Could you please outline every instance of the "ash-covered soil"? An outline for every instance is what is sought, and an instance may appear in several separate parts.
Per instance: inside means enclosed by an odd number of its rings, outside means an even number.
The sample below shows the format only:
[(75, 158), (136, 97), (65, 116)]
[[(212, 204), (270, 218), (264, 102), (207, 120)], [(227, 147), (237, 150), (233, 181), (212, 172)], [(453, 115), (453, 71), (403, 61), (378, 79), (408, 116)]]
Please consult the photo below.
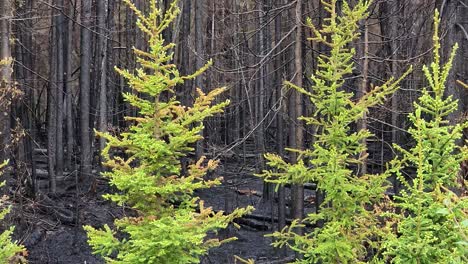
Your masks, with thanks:
[[(86, 225), (100, 227), (106, 224), (112, 224), (114, 218), (122, 217), (128, 210), (102, 199), (101, 195), (107, 192), (111, 189), (104, 180), (99, 179), (94, 187), (95, 192), (77, 196), (72, 193), (50, 197), (39, 196), (34, 200), (22, 200), (22, 206), (18, 205), (10, 220), (16, 224), (16, 238), (27, 247), (29, 264), (54, 264), (83, 263), (92, 264), (105, 263), (100, 257), (93, 255), (86, 241), (86, 235), (81, 226)], [(238, 220), (240, 230), (233, 226), (209, 236), (222, 238), (237, 237), (236, 241), (224, 244), (220, 247), (211, 250), (207, 256), (202, 257), (201, 262), (205, 264), (214, 263), (239, 263), (234, 256), (239, 256), (245, 259), (253, 259), (258, 263), (286, 263), (286, 259), (291, 259), (290, 252), (275, 249), (271, 246), (272, 238), (264, 236), (277, 230), (277, 204), (275, 199), (266, 200), (262, 197), (263, 183), (259, 178), (253, 176), (254, 169), (253, 164), (249, 166), (230, 161), (219, 167), (217, 171), (207, 177), (224, 177), (223, 185), (211, 189), (198, 191), (197, 195), (216, 211), (230, 212), (237, 207), (255, 206), (256, 210), (251, 214), (255, 217)], [(306, 204), (307, 210), (311, 211), (313, 206)], [(75, 214), (79, 214), (79, 223), (76, 220)], [(305, 197), (313, 194), (309, 190)]]

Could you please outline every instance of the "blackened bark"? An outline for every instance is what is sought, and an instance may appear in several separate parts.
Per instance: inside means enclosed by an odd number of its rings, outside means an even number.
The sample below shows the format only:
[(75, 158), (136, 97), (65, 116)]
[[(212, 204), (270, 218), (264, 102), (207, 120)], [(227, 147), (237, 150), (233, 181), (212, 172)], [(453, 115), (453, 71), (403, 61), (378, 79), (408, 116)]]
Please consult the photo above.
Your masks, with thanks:
[[(184, 0), (182, 10), (182, 31), (180, 35), (180, 43), (181, 41), (180, 50), (180, 57), (181, 75), (189, 75), (191, 72), (190, 62), (189, 58), (190, 54), (189, 42), (191, 19), (191, 8), (192, 8), (191, 4), (192, 0)], [(185, 105), (190, 105), (190, 93), (187, 91), (190, 91), (193, 83), (189, 80), (185, 82), (184, 87), (181, 87), (180, 97), (181, 102)]]
[[(108, 45), (107, 40), (107, 20), (108, 0), (102, 0), (97, 2), (98, 24), (99, 31), (98, 42), (98, 50), (100, 57), (100, 72), (99, 95), (99, 115), (98, 130), (103, 132), (107, 132), (107, 65), (107, 57), (108, 59), (107, 50)], [(101, 153), (105, 146), (105, 139), (101, 137), (97, 140), (99, 140), (99, 153)], [(100, 165), (101, 171), (103, 171), (103, 167)], [(102, 159), (100, 163), (102, 164)]]
[[(274, 80), (276, 88), (276, 100), (279, 104), (277, 110), (278, 112), (276, 118), (277, 125), (276, 132), (276, 147), (278, 155), (282, 157), (284, 156), (284, 121), (283, 117), (284, 113), (283, 90), (283, 82), (282, 77), (283, 69), (282, 65), (284, 61), (282, 56), (277, 56), (275, 59), (275, 63)], [(286, 203), (285, 186), (279, 186), (278, 191), (278, 230), (282, 230), (286, 225)], [(282, 37), (282, 14), (276, 16), (275, 23), (275, 44), (278, 44)], [(284, 0), (280, 0), (280, 5), (284, 4)]]
[[(203, 22), (204, 0), (196, 0), (195, 3), (195, 34), (194, 32), (196, 54), (195, 63), (195, 67), (198, 71), (204, 64), (202, 55), (203, 51), (204, 32), (202, 26)], [(204, 149), (204, 139), (197, 141), (196, 148), (196, 155), (197, 159), (203, 155)], [(196, 89), (198, 88), (203, 89), (203, 76), (199, 76), (194, 80), (194, 85)], [(195, 96), (195, 88), (192, 94)], [(201, 132), (202, 136), (203, 136), (203, 131)]]
[(74, 141), (73, 100), (72, 72), (73, 34), (73, 29), (74, 7), (71, 1), (67, 1), (67, 11), (68, 16), (67, 21), (67, 33), (65, 57), (66, 71), (66, 81), (65, 86), (66, 92), (65, 96), (66, 136), (66, 148), (67, 150), (65, 158), (65, 165), (69, 171), (74, 171), (74, 164), (73, 160), (74, 152)]
[[(357, 51), (359, 59), (361, 62), (362, 67), (361, 68), (361, 81), (359, 85), (358, 98), (364, 97), (367, 92), (368, 72), (368, 68), (369, 64), (368, 57), (369, 50), (368, 41), (368, 33), (367, 20), (360, 22), (361, 29), (364, 31), (361, 35), (361, 43), (358, 43)], [(365, 145), (366, 149), (360, 154), (362, 159), (361, 169), (360, 167), (359, 175), (363, 175), (367, 174), (367, 157), (366, 159), (367, 152), (367, 141), (364, 139), (362, 143)], [(367, 130), (367, 113), (364, 113), (362, 119), (357, 122), (357, 131), (363, 130)]]
[[(12, 69), (11, 66), (11, 50), (10, 43), (12, 7), (11, 6), (11, 1), (7, 0), (0, 0), (0, 59), (3, 63), (0, 66), (0, 144), (1, 148), (0, 153), (0, 163), (10, 158), (10, 126), (11, 128), (10, 119), (10, 95), (12, 87), (11, 82)], [(8, 177), (8, 169), (4, 173), (4, 177)]]
[(49, 183), (49, 190), (52, 194), (56, 192), (56, 161), (57, 139), (57, 96), (58, 92), (57, 81), (57, 75), (58, 69), (57, 65), (58, 47), (55, 41), (57, 38), (57, 11), (52, 8), (51, 33), (51, 39), (50, 43), (52, 44), (50, 49), (49, 82), (49, 89), (47, 95), (47, 144), (48, 169)]
[(57, 48), (57, 79), (56, 98), (57, 106), (56, 137), (56, 177), (63, 177), (64, 161), (63, 129), (64, 111), (64, 102), (65, 80), (66, 75), (64, 62), (65, 52), (64, 40), (65, 36), (65, 28), (67, 24), (65, 23), (64, 8), (64, 0), (58, 0), (56, 3), (57, 8), (62, 9), (58, 12), (56, 28), (57, 34), (56, 42)]
[(80, 163), (81, 180), (88, 184), (91, 179), (92, 165), (92, 156), (90, 136), (91, 131), (90, 126), (90, 108), (91, 70), (92, 43), (91, 32), (92, 20), (91, 18), (92, 0), (81, 0), (81, 46), (80, 79), (80, 127), (81, 149)]
[[(302, 32), (303, 34), (302, 25), (302, 0), (297, 0), (295, 12), (296, 29), (294, 53), (295, 57), (295, 75), (294, 84), (300, 87), (303, 87), (303, 77), (302, 54)], [(297, 149), (301, 149), (303, 145), (303, 141), (304, 137), (302, 123), (298, 119), (302, 114), (303, 109), (302, 94), (297, 91), (293, 91), (293, 98), (291, 108), (295, 113), (294, 119), (295, 125), (294, 137), (291, 137), (290, 144)], [(297, 219), (303, 219), (304, 203), (304, 189), (302, 185), (296, 184), (292, 188), (293, 210), (293, 217)], [(292, 162), (296, 162), (297, 155), (293, 154), (292, 157)]]

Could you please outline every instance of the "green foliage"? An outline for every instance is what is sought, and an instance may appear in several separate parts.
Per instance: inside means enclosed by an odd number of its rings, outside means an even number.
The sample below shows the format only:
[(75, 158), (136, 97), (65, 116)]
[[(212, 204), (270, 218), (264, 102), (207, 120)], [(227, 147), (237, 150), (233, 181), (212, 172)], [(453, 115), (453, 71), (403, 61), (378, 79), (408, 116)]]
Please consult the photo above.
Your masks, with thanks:
[[(23, 247), (11, 241), (11, 236), (13, 232), (14, 228), (10, 227), (9, 229), (0, 234), (0, 264), (15, 263), (13, 259), (17, 254), (24, 251)], [(0, 221), (4, 219), (7, 214), (9, 213), (10, 209), (9, 207), (5, 208), (6, 197), (0, 197)], [(4, 167), (6, 163), (2, 163), (4, 164), (0, 164), (0, 169)], [(4, 183), (0, 183), (0, 187), (3, 187)]]
[[(452, 191), (464, 187), (457, 179), (460, 168), (460, 164), (468, 159), (468, 146), (460, 147), (456, 143), (462, 139), (462, 131), (468, 127), (468, 121), (454, 125), (450, 123), (447, 117), (457, 109), (458, 103), (451, 95), (444, 98), (445, 86), (457, 48), (456, 44), (447, 63), (443, 66), (440, 57), (440, 42), (438, 32), (439, 20), (439, 14), (436, 10), (434, 22), (434, 60), (429, 67), (424, 66), (423, 70), (430, 88), (423, 88), (421, 97), (414, 103), (415, 111), (408, 116), (414, 126), (408, 130), (415, 142), (415, 146), (409, 150), (405, 150), (398, 146), (394, 147), (401, 153), (401, 157), (394, 161), (394, 168), (400, 181), (405, 187), (400, 196), (396, 197), (395, 206), (400, 214), (388, 214), (396, 221), (388, 223), (396, 227), (396, 232), (388, 236), (385, 244), (386, 254), (393, 263), (468, 263), (468, 243), (467, 236), (468, 226), (467, 211), (468, 205), (466, 197), (460, 197)], [(416, 168), (416, 175), (414, 179), (408, 180), (402, 175), (401, 170), (407, 168)]]
[(352, 59), (356, 51), (349, 46), (359, 37), (358, 22), (366, 17), (370, 1), (359, 1), (352, 8), (347, 1), (342, 1), (340, 16), (337, 13), (337, 0), (321, 1), (330, 17), (326, 18), (322, 29), (317, 29), (309, 19), (307, 24), (315, 35), (312, 39), (330, 48), (329, 54), (323, 54), (318, 57), (318, 70), (311, 78), (313, 85), (309, 90), (286, 83), (307, 96), (315, 107), (314, 115), (300, 118), (308, 124), (318, 127), (312, 149), (308, 150), (289, 149), (299, 154), (298, 160), (289, 163), (273, 153), (265, 155), (269, 165), (272, 169), (260, 175), (267, 181), (279, 184), (317, 182), (317, 189), (326, 195), (317, 214), (310, 214), (303, 220), (313, 224), (324, 223), (322, 228), (317, 228), (303, 236), (294, 232), (296, 227), (301, 227), (303, 223), (296, 221), (289, 227), (272, 235), (276, 238), (274, 245), (280, 247), (286, 245), (305, 256), (297, 263), (361, 263), (367, 261), (367, 256), (378, 255), (371, 252), (378, 249), (381, 233), (377, 216), (381, 210), (373, 205), (384, 198), (390, 171), (377, 175), (360, 175), (352, 168), (361, 164), (365, 156), (359, 155), (365, 152), (366, 145), (362, 142), (373, 135), (367, 130), (353, 132), (351, 128), (371, 107), (383, 102), (386, 96), (391, 95), (397, 88), (399, 82), (408, 72), (398, 80), (392, 79), (368, 93), (358, 100), (354, 100), (355, 95), (343, 88), (346, 76), (352, 73), (354, 66)]
[[(203, 178), (207, 172), (216, 168), (218, 162), (203, 158), (189, 166), (187, 174), (183, 174), (180, 160), (193, 150), (194, 143), (201, 139), (200, 133), (203, 128), (203, 120), (218, 113), (222, 112), (228, 101), (213, 105), (214, 98), (225, 90), (216, 89), (206, 94), (199, 90), (192, 107), (183, 106), (174, 96), (174, 87), (198, 76), (206, 70), (210, 63), (190, 76), (181, 76), (176, 66), (172, 64), (174, 43), (165, 44), (162, 33), (180, 12), (175, 0), (164, 14), (159, 8), (156, 0), (149, 1), (149, 14), (144, 14), (129, 0), (123, 0), (138, 17), (137, 25), (148, 37), (149, 51), (134, 49), (140, 66), (135, 74), (127, 70), (116, 69), (126, 79), (135, 92), (124, 94), (126, 101), (139, 110), (139, 116), (125, 118), (133, 123), (128, 132), (115, 136), (97, 131), (98, 136), (104, 137), (108, 143), (102, 154), (106, 160), (105, 165), (112, 169), (103, 175), (120, 191), (104, 197), (121, 205), (125, 204), (131, 206), (139, 216), (127, 217), (115, 221), (115, 231), (106, 225), (101, 231), (86, 225), (90, 244), (95, 253), (102, 255), (108, 263), (157, 263), (198, 263), (200, 256), (206, 254), (207, 250), (230, 240), (206, 239), (207, 233), (224, 228), (236, 218), (251, 210), (251, 208), (235, 210), (232, 214), (225, 215), (221, 212), (213, 212), (211, 208), (205, 208), (203, 202), (193, 196), (195, 190), (209, 187), (220, 184), (220, 179), (207, 180)], [(111, 155), (111, 149), (120, 149), (125, 151), (125, 157)]]

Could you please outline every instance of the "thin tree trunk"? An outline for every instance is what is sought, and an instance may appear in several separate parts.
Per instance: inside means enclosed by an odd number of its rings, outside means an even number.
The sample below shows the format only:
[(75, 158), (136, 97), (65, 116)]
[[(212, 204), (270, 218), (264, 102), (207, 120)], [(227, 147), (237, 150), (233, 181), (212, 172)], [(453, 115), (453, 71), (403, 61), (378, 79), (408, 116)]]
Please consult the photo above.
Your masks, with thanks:
[[(362, 58), (362, 78), (359, 86), (359, 90), (358, 97), (361, 98), (367, 93), (368, 71), (368, 66), (369, 62), (367, 57), (369, 52), (368, 37), (368, 33), (367, 20), (361, 22), (361, 24), (364, 28), (364, 33), (361, 37), (362, 43), (363, 47), (359, 47), (359, 57)], [(367, 160), (366, 156), (368, 152), (365, 150), (360, 154), (362, 159), (361, 169), (359, 172), (360, 175), (364, 175), (367, 174)], [(363, 130), (367, 130), (367, 115), (365, 112), (362, 119), (358, 121), (357, 126), (357, 131)], [(367, 141), (364, 139), (362, 143), (367, 147)]]
[[(203, 50), (203, 39), (204, 33), (202, 23), (203, 25), (203, 11), (204, 7), (203, 0), (196, 0), (195, 3), (195, 34), (194, 32), (196, 54), (195, 65), (197, 70), (201, 68), (204, 64), (202, 56)], [(196, 156), (198, 160), (203, 154), (204, 150), (204, 146), (205, 142), (202, 138), (201, 140), (197, 141), (196, 148)], [(203, 76), (200, 76), (195, 79), (194, 88), (198, 88), (202, 89), (203, 81)], [(193, 96), (196, 96), (195, 90)], [(203, 130), (201, 133), (203, 137)]]
[[(398, 12), (399, 8), (399, 0), (395, 0), (389, 10), (391, 15), (390, 18), (390, 34), (391, 38), (390, 47), (391, 56), (392, 60), (391, 65), (392, 76), (397, 77), (399, 73), (398, 66), (398, 56), (399, 52), (398, 41), (397, 37), (399, 36), (398, 18), (395, 16)], [(399, 144), (399, 138), (398, 129), (399, 125), (398, 121), (399, 111), (399, 97), (400, 91), (396, 90), (392, 97), (391, 104), (392, 108), (391, 117), (392, 144)], [(399, 192), (399, 187), (398, 180), (396, 176), (392, 176), (393, 189), (395, 194)]]
[[(296, 96), (297, 92), (290, 88), (289, 93), (288, 104), (288, 108), (286, 112), (289, 114), (289, 122), (288, 127), (289, 125), (288, 138), (288, 147), (292, 149), (297, 149), (296, 130), (298, 129), (297, 120), (297, 115), (295, 106), (296, 100)], [(291, 210), (289, 216), (290, 218), (294, 218), (295, 212), (296, 212), (295, 201), (294, 199), (297, 198), (297, 194), (291, 193), (291, 197), (292, 201), (291, 206)], [(297, 156), (295, 152), (288, 152), (289, 157), (289, 161), (292, 163), (296, 162)], [(294, 70), (289, 70), (292, 72)], [(291, 68), (291, 66), (288, 67)]]
[[(27, 191), (28, 195), (34, 199), (36, 191), (35, 189), (36, 175), (35, 165), (33, 161), (33, 141), (36, 137), (36, 133), (34, 123), (34, 101), (35, 75), (31, 73), (34, 69), (34, 62), (33, 55), (34, 51), (32, 34), (33, 22), (29, 20), (24, 21), (25, 31), (23, 34), (24, 40), (21, 40), (27, 48), (23, 48), (23, 61), (27, 68), (24, 70), (25, 84), (25, 92), (26, 96), (24, 104), (28, 106), (24, 108), (23, 115), (25, 119), (23, 122), (29, 133), (24, 139), (26, 155), (26, 164), (31, 164), (31, 175), (28, 182)], [(34, 1), (30, 0), (25, 6), (25, 12), (32, 14)]]
[[(49, 87), (47, 99), (48, 118), (47, 133), (47, 148), (48, 166), (49, 186), (49, 190), (52, 194), (56, 192), (56, 161), (57, 139), (57, 100), (58, 88), (57, 84), (58, 68), (57, 62), (58, 52), (58, 44), (53, 42), (57, 40), (57, 11), (52, 8), (51, 33), (51, 39), (50, 43), (52, 43), (50, 51), (50, 72)], [(55, 0), (54, 5), (58, 4)]]
[(121, 53), (112, 47), (114, 47), (115, 33), (118, 29), (117, 22), (118, 24), (118, 17), (114, 14), (119, 11), (117, 9), (118, 2), (114, 1), (110, 1), (108, 4), (108, 9), (107, 13), (108, 19), (108, 34), (107, 49), (108, 57), (107, 61), (108, 67), (108, 75), (107, 73), (108, 81), (108, 89), (107, 93), (108, 99), (108, 110), (107, 123), (113, 127), (116, 125), (115, 119), (117, 115), (116, 106), (116, 99), (119, 91), (117, 73), (113, 68), (118, 62), (118, 54)]
[[(180, 56), (181, 74), (185, 76), (190, 74), (191, 70), (189, 56), (190, 56), (189, 39), (191, 20), (191, 11), (192, 5), (191, 7), (192, 0), (184, 0), (182, 10), (182, 33), (180, 34), (181, 38), (180, 52)], [(188, 81), (183, 85), (182, 90), (180, 95), (181, 101), (184, 105), (190, 105), (190, 94), (189, 92), (192, 86), (192, 82)]]
[[(11, 46), (10, 48), (11, 20), (12, 12), (11, 1), (7, 0), (0, 0), (0, 59), (2, 62), (0, 65), (0, 142), (1, 146), (0, 155), (0, 163), (10, 158), (10, 125), (10, 107), (11, 103), (10, 95), (12, 87), (11, 82), (12, 69), (11, 62)], [(8, 170), (4, 171), (4, 177), (8, 177)]]
[(64, 38), (65, 34), (64, 27), (66, 26), (65, 22), (64, 11), (64, 0), (58, 0), (56, 6), (62, 10), (58, 15), (56, 27), (57, 27), (57, 39), (56, 43), (57, 47), (57, 92), (56, 96), (57, 106), (57, 118), (56, 125), (57, 131), (56, 137), (57, 141), (56, 146), (56, 177), (63, 177), (64, 156), (63, 135), (64, 100), (65, 82), (65, 75), (64, 58), (65, 54), (64, 47)]
[[(99, 124), (98, 129), (103, 132), (107, 131), (107, 46), (107, 29), (106, 31), (107, 24), (107, 20), (108, 0), (100, 0), (97, 5), (98, 19), (99, 37), (98, 41), (100, 56), (100, 81), (99, 104)], [(99, 152), (100, 154), (105, 147), (105, 139), (99, 136)], [(102, 163), (101, 159), (100, 166), (100, 171), (103, 171)]]
[[(302, 47), (302, 7), (302, 0), (298, 0), (296, 4), (295, 14), (295, 18), (297, 29), (296, 29), (294, 53), (295, 57), (295, 75), (294, 82), (296, 86), (303, 87)], [(294, 91), (291, 109), (295, 112), (294, 121), (296, 124), (293, 138), (294, 142), (289, 142), (292, 143), (294, 148), (301, 149), (303, 145), (303, 141), (304, 137), (302, 125), (298, 119), (302, 114), (303, 109), (302, 96), (298, 91)], [(292, 188), (293, 210), (293, 217), (297, 219), (303, 219), (304, 203), (304, 189), (302, 185), (295, 184)], [(293, 156), (292, 162), (297, 162), (297, 156), (295, 153)], [(301, 232), (303, 231), (299, 230), (297, 231)]]
[[(257, 155), (257, 164), (256, 169), (259, 174), (264, 168), (264, 159), (263, 155), (265, 152), (265, 144), (264, 131), (265, 129), (263, 120), (264, 116), (264, 97), (266, 93), (265, 88), (265, 82), (266, 66), (264, 62), (262, 62), (265, 50), (266, 35), (265, 16), (265, 1), (261, 1), (258, 5), (258, 9), (263, 11), (259, 13), (258, 26), (259, 31), (258, 34), (258, 38), (256, 42), (256, 46), (258, 47), (258, 61), (262, 64), (258, 66), (261, 68), (258, 70), (259, 74), (256, 85), (256, 93), (255, 91), (256, 105), (255, 107), (256, 113), (255, 115), (256, 119), (255, 125), (256, 123), (257, 128), (255, 132), (255, 139)], [(269, 190), (269, 184), (264, 182), (263, 194), (263, 198), (270, 199)]]
[(65, 105), (66, 111), (65, 115), (66, 125), (66, 146), (67, 152), (65, 158), (65, 162), (66, 166), (71, 173), (74, 168), (73, 159), (74, 147), (73, 149), (74, 142), (73, 123), (73, 100), (72, 77), (72, 61), (73, 45), (72, 47), (73, 39), (73, 29), (74, 7), (72, 1), (67, 1), (68, 7), (67, 31), (66, 50), (66, 82), (65, 86), (66, 90), (65, 99)]
[(91, 15), (92, 1), (90, 0), (81, 0), (81, 6), (82, 11), (81, 14), (81, 40), (80, 85), (80, 121), (81, 155), (80, 159), (81, 163), (81, 180), (88, 184), (91, 179), (92, 165), (92, 159), (90, 135), (90, 107), (91, 67), (90, 69), (92, 52), (92, 41), (90, 29), (92, 25)]
[[(276, 101), (279, 102), (276, 118), (277, 125), (276, 132), (276, 146), (278, 155), (284, 158), (284, 126), (283, 113), (284, 115), (283, 106), (283, 97), (282, 99), (283, 83), (282, 77), (283, 70), (282, 66), (283, 62), (283, 57), (284, 56), (280, 55), (275, 58), (274, 65), (274, 84), (276, 87)], [(282, 184), (278, 189), (278, 230), (282, 230), (286, 225), (286, 201), (285, 188)], [(282, 14), (276, 15), (275, 24), (275, 37), (274, 41), (276, 46), (279, 43), (282, 37)], [(279, 1), (279, 5), (283, 5), (283, 1)]]

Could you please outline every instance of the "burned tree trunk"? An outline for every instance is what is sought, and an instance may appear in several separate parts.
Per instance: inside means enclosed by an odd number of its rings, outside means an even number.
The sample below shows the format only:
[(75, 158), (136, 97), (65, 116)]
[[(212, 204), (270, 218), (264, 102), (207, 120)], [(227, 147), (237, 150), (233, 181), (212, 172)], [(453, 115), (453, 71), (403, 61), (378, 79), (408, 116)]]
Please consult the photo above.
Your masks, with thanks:
[(91, 32), (92, 20), (91, 16), (92, 2), (91, 0), (82, 0), (81, 3), (81, 27), (81, 40), (80, 44), (81, 48), (80, 77), (80, 135), (81, 143), (80, 168), (81, 180), (88, 184), (91, 177), (92, 167), (91, 129), (90, 128), (90, 101), (91, 79), (91, 69), (92, 43)]
[(73, 45), (72, 47), (73, 39), (73, 29), (74, 7), (71, 2), (68, 2), (67, 7), (68, 14), (67, 23), (66, 55), (65, 59), (66, 63), (66, 83), (65, 87), (66, 91), (65, 97), (66, 135), (66, 146), (67, 152), (65, 158), (65, 164), (69, 171), (73, 171), (74, 169), (73, 159), (74, 147), (74, 142), (73, 101), (72, 78), (72, 61)]
[[(99, 115), (98, 130), (102, 132), (107, 131), (107, 57), (107, 49), (108, 45), (107, 40), (107, 22), (108, 0), (102, 0), (97, 2), (97, 13), (99, 34), (98, 39), (98, 51), (100, 56), (99, 65), (100, 69), (99, 86)], [(105, 139), (101, 137), (97, 140), (99, 140), (99, 154), (104, 149), (105, 145)], [(103, 171), (102, 165), (100, 170)]]
[[(296, 30), (294, 52), (295, 59), (294, 63), (295, 69), (295, 73), (294, 84), (299, 87), (303, 87), (303, 66), (302, 36), (303, 32), (302, 27), (302, 0), (297, 0), (296, 5), (295, 14)], [(293, 123), (294, 131), (291, 131), (290, 140), (290, 144), (292, 148), (299, 149), (303, 148), (304, 132), (302, 122), (298, 119), (303, 113), (303, 109), (302, 94), (297, 91), (293, 91), (292, 98), (290, 101), (290, 109), (294, 112)], [(293, 198), (292, 216), (297, 219), (303, 219), (304, 203), (304, 188), (300, 185), (294, 185), (292, 188), (292, 200)], [(296, 162), (298, 156), (294, 153), (291, 153), (291, 161)]]
[[(11, 81), (12, 70), (11, 63), (11, 49), (10, 45), (11, 29), (11, 20), (12, 12), (11, 1), (7, 0), (0, 0), (0, 61), (1, 59), (0, 68), (0, 143), (1, 147), (0, 154), (0, 163), (10, 158), (10, 127), (11, 127), (10, 120), (11, 90), (13, 89)], [(4, 173), (8, 173), (6, 170)]]
[(64, 163), (64, 156), (63, 133), (64, 107), (65, 75), (66, 77), (65, 66), (65, 40), (65, 28), (66, 26), (64, 12), (64, 0), (58, 0), (56, 6), (62, 10), (58, 12), (56, 27), (57, 36), (55, 42), (57, 46), (56, 50), (57, 52), (56, 56), (57, 60), (57, 77), (56, 100), (56, 108), (57, 106), (56, 115), (56, 141), (56, 177), (63, 177)]
[[(56, 192), (56, 161), (57, 139), (57, 99), (58, 89), (57, 85), (58, 67), (57, 63), (58, 51), (58, 46), (54, 42), (57, 38), (57, 16), (58, 12), (54, 9), (52, 9), (51, 24), (51, 39), (50, 43), (53, 43), (50, 48), (49, 81), (49, 89), (47, 95), (47, 144), (48, 162), (49, 192), (54, 193)], [(53, 4), (57, 4), (56, 0)]]
[[(204, 1), (200, 0), (196, 0), (195, 3), (195, 35), (194, 33), (196, 54), (195, 63), (195, 67), (198, 71), (204, 64), (202, 55), (203, 53), (203, 44), (204, 38), (203, 23), (203, 19)], [(203, 139), (196, 142), (196, 155), (197, 159), (203, 155), (204, 149), (204, 145), (205, 143)], [(203, 87), (203, 76), (198, 76), (194, 82), (195, 89), (200, 88), (201, 90)], [(193, 91), (195, 94), (195, 90)], [(203, 131), (202, 134), (203, 137)]]

